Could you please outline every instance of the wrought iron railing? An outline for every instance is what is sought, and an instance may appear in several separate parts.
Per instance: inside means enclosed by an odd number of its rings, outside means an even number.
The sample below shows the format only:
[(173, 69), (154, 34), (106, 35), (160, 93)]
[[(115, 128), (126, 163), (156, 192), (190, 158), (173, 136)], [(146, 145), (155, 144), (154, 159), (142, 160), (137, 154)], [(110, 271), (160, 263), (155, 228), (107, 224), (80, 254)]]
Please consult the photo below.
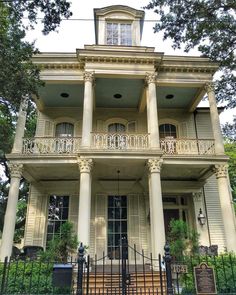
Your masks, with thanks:
[(206, 155), (210, 154), (211, 155), (215, 154), (215, 145), (214, 140), (206, 139), (188, 139), (166, 138), (160, 140), (160, 145), (161, 149), (164, 153), (165, 154), (195, 155)]
[[(91, 149), (111, 151), (114, 150), (120, 151), (132, 150), (148, 150), (150, 146), (149, 143), (149, 134), (110, 133), (92, 133), (92, 140)], [(34, 138), (25, 138), (23, 141), (23, 154), (72, 154), (80, 152), (81, 142), (81, 137), (36, 137)], [(166, 138), (160, 140), (160, 147), (164, 154), (171, 155), (215, 155), (215, 147), (214, 140), (202, 139), (186, 139)]]
[(147, 150), (149, 147), (149, 135), (147, 134), (140, 134), (132, 133), (134, 134), (126, 133), (92, 133), (92, 147), (96, 149), (105, 150)]
[(24, 138), (23, 143), (23, 154), (69, 154), (78, 153), (81, 143), (81, 137), (37, 137), (33, 138)]

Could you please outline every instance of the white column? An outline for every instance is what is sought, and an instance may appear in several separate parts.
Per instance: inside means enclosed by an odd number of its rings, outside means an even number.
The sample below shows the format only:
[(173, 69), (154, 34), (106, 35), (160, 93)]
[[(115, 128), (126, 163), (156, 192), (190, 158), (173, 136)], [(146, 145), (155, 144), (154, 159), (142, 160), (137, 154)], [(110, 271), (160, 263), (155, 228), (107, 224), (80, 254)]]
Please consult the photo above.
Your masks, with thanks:
[(200, 225), (199, 222), (198, 217), (200, 209), (201, 209), (204, 215), (205, 216), (206, 216), (205, 207), (203, 200), (203, 196), (202, 192), (195, 192), (197, 193), (193, 193), (193, 199), (195, 215), (195, 221), (197, 229), (198, 234), (200, 235), (199, 238), (200, 245), (207, 246), (209, 246), (209, 238), (207, 220), (206, 221), (205, 225)]
[(162, 198), (161, 184), (160, 173), (162, 161), (163, 160), (155, 158), (153, 159), (149, 159), (147, 164), (149, 168), (149, 179), (150, 189), (149, 193), (150, 203), (150, 212), (151, 230), (152, 238), (151, 236), (152, 246), (152, 253), (154, 258), (158, 258), (158, 254), (164, 254), (165, 236), (164, 218)]
[(20, 153), (22, 152), (23, 142), (24, 132), (25, 128), (27, 111), (28, 103), (28, 96), (24, 96), (26, 97), (23, 97), (20, 106), (20, 110), (19, 110), (17, 122), (16, 129), (13, 146), (12, 153)]
[(158, 116), (157, 109), (156, 88), (156, 73), (147, 73), (146, 77), (146, 81), (148, 85), (147, 88), (147, 116), (148, 132), (150, 135), (150, 147), (153, 148), (158, 149), (160, 148), (159, 139), (159, 133)]
[(22, 174), (23, 166), (22, 164), (9, 164), (10, 171), (11, 175), (10, 189), (9, 190), (7, 206), (4, 221), (4, 225), (3, 230), (1, 247), (0, 256), (1, 261), (4, 261), (5, 257), (11, 257), (14, 236), (17, 206), (19, 192), (20, 180)]
[(217, 107), (214, 90), (214, 87), (212, 83), (208, 83), (210, 84), (206, 84), (205, 88), (207, 92), (210, 108), (211, 123), (213, 131), (213, 134), (215, 142), (215, 148), (216, 154), (224, 154), (224, 150), (223, 139), (220, 126), (219, 114), (218, 113)]
[(78, 162), (79, 167), (80, 171), (80, 187), (79, 206), (78, 227), (78, 237), (79, 241), (83, 243), (84, 245), (88, 246), (90, 241), (90, 225), (91, 203), (91, 171), (93, 164), (93, 163), (92, 159), (79, 159)]
[(82, 141), (81, 146), (84, 147), (90, 147), (91, 145), (91, 134), (92, 130), (93, 110), (93, 93), (94, 73), (92, 72), (85, 72), (84, 75), (84, 79), (85, 83), (84, 88), (84, 95), (83, 114), (82, 135)]
[(225, 232), (226, 242), (227, 251), (231, 251), (236, 252), (236, 237), (235, 216), (233, 206), (232, 197), (228, 180), (228, 165), (215, 165), (215, 172), (217, 180), (221, 207), (222, 216), (224, 227)]

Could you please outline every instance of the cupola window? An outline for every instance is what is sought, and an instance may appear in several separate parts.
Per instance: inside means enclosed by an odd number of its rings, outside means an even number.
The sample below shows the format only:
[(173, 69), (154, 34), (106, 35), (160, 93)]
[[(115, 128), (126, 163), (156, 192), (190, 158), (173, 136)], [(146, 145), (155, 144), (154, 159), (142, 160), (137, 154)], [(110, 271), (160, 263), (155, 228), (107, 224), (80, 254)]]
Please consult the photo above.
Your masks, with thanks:
[(106, 26), (106, 41), (107, 45), (117, 45), (132, 46), (132, 39), (131, 24), (129, 23), (122, 23), (112, 22), (108, 22)]

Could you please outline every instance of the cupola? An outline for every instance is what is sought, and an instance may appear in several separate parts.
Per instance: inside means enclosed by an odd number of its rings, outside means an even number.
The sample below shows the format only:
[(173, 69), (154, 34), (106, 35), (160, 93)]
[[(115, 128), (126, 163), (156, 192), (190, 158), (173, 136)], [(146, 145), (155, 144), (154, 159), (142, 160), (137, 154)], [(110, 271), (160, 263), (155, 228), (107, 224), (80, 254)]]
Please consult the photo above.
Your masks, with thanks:
[(95, 35), (96, 45), (104, 45), (127, 46), (140, 46), (140, 44), (142, 33), (144, 17), (144, 11), (135, 9), (127, 6), (119, 5), (112, 5), (104, 8), (94, 9)]

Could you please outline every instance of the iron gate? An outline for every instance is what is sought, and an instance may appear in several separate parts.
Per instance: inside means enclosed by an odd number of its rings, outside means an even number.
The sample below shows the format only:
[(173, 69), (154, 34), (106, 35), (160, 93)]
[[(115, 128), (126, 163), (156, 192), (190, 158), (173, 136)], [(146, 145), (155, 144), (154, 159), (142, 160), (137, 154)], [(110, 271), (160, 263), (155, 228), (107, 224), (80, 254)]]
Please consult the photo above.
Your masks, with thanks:
[(127, 244), (126, 240), (124, 238), (120, 247), (120, 259), (116, 260), (116, 261), (104, 254), (100, 257), (95, 256), (93, 260), (89, 255), (86, 257), (82, 244), (79, 249), (78, 267), (77, 286), (77, 295), (107, 294), (112, 295), (129, 295), (133, 294), (142, 295), (156, 295), (173, 294), (173, 290), (167, 289), (167, 277), (166, 264), (159, 255), (158, 259), (153, 259), (151, 253), (149, 256), (145, 255), (143, 249), (140, 253), (137, 249), (135, 245), (133, 247)]

